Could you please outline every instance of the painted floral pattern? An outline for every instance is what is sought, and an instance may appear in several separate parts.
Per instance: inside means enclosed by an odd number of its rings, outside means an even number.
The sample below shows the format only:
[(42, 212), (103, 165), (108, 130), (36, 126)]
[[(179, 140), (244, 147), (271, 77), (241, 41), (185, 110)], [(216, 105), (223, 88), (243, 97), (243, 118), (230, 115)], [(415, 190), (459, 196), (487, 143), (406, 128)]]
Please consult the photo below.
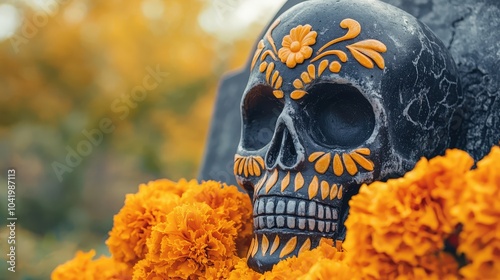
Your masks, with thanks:
[(290, 34), (285, 36), (282, 41), (282, 48), (279, 49), (278, 54), (279, 59), (280, 58), (281, 62), (286, 63), (287, 67), (294, 68), (297, 64), (301, 64), (307, 59), (311, 57), (313, 53), (313, 49), (309, 46), (316, 44), (317, 31), (311, 31), (312, 26), (308, 24), (305, 25), (299, 25), (296, 27), (291, 29)]

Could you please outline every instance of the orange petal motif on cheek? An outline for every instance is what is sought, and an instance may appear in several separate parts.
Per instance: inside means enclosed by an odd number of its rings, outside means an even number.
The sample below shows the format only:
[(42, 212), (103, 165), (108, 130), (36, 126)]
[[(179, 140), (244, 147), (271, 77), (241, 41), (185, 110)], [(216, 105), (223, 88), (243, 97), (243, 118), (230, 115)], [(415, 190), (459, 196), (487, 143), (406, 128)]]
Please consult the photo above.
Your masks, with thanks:
[(273, 173), (269, 179), (265, 187), (265, 193), (267, 194), (271, 188), (275, 185), (278, 179), (278, 171), (276, 168)]
[(338, 188), (337, 184), (333, 184), (331, 189), (330, 192), (330, 199), (332, 200), (336, 197), (338, 192)]
[(296, 100), (300, 99), (307, 94), (307, 92), (303, 90), (295, 90), (290, 94), (292, 95), (290, 95), (292, 99)]
[(290, 181), (290, 172), (288, 172), (286, 176), (283, 179), (281, 183), (281, 189), (282, 193), (288, 186)]
[(243, 174), (243, 170), (245, 166), (245, 163), (244, 165), (246, 158), (242, 158), (239, 164), (238, 170), (238, 174), (241, 175)]
[(342, 163), (342, 162), (339, 155), (337, 154), (335, 154), (333, 162), (333, 170), (335, 175), (337, 176), (341, 176), (343, 174), (344, 170)]
[(323, 200), (328, 197), (330, 190), (329, 183), (326, 181), (322, 181), (321, 184), (321, 196)]
[(372, 153), (371, 152), (369, 148), (358, 148), (360, 149), (356, 149), (355, 152), (362, 155), (368, 156)]
[(255, 176), (260, 176), (261, 174), (261, 170), (259, 165), (256, 159), (254, 158), (252, 161), (253, 169)]
[(358, 171), (357, 167), (355, 163), (349, 154), (344, 154), (342, 155), (344, 163), (346, 167), (347, 172), (351, 175), (355, 175)]
[(235, 175), (239, 175), (238, 170), (239, 165), (241, 160), (243, 159), (241, 158), (236, 158), (233, 168), (233, 171)]
[(297, 191), (302, 188), (304, 184), (304, 180), (302, 175), (299, 171), (299, 174), (298, 172), (295, 178), (295, 182), (294, 180), (295, 187), (294, 191)]
[(260, 165), (261, 169), (265, 169), (263, 168), (265, 167), (263, 158), (259, 156), (258, 156), (254, 158)]
[(248, 159), (248, 163), (247, 166), (248, 172), (250, 176), (254, 176), (254, 172), (253, 163), (254, 162), (253, 157), (251, 157)]
[(309, 199), (311, 199), (317, 195), (319, 187), (318, 179), (317, 176), (314, 176), (309, 186), (308, 191)]
[(371, 161), (358, 154), (355, 152), (354, 152), (350, 154), (350, 155), (355, 162), (357, 163), (366, 170), (369, 171), (373, 171), (374, 165)]
[(310, 162), (314, 162), (315, 161), (320, 157), (326, 153), (324, 152), (316, 152), (312, 153), (308, 158), (309, 163)]
[(266, 181), (267, 177), (267, 173), (265, 173), (265, 174), (258, 182), (254, 187), (255, 194), (256, 192), (257, 194), (262, 187)]
[(318, 173), (323, 174), (327, 171), (330, 164), (331, 157), (331, 153), (327, 153), (321, 157), (316, 163), (315, 165), (315, 169)]
[(248, 156), (246, 159), (245, 157), (244, 165), (244, 169), (243, 167), (245, 177), (248, 177), (249, 173), (248, 174), (249, 169), (248, 168), (248, 164), (250, 159)]

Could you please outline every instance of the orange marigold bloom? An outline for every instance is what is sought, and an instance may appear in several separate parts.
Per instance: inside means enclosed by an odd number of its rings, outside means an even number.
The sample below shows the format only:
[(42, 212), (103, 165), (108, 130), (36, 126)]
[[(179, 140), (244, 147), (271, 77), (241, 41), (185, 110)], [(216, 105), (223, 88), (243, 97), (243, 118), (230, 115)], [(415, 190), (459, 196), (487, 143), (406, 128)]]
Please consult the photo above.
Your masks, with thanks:
[[(342, 278), (343, 274), (338, 277), (330, 278), (323, 278), (326, 279), (352, 279), (352, 275), (348, 266), (344, 261), (345, 255), (346, 253), (338, 251), (335, 247), (332, 246), (332, 240), (322, 239), (318, 247), (310, 251), (306, 251), (298, 255), (281, 261), (273, 267), (271, 271), (264, 273), (261, 279), (272, 280), (305, 279), (323, 279), (318, 277), (323, 274), (330, 275), (342, 271), (343, 271), (350, 276), (346, 278)], [(316, 267), (316, 263), (320, 266), (334, 264), (332, 267)]]
[(139, 192), (135, 194), (128, 194), (125, 200), (125, 204), (118, 214), (114, 216), (114, 225), (106, 242), (110, 251), (115, 259), (133, 266), (138, 261), (144, 258), (147, 252), (146, 241), (151, 232), (151, 228), (158, 223), (165, 221), (166, 215), (180, 202), (180, 197), (185, 190), (198, 185), (195, 180), (188, 182), (182, 179), (178, 182), (162, 179), (139, 185)]
[(316, 43), (317, 31), (311, 31), (312, 26), (308, 24), (304, 25), (305, 26), (299, 25), (296, 27), (291, 29), (290, 34), (285, 36), (282, 41), (282, 48), (279, 48), (278, 55), (281, 60), (281, 62), (286, 63), (287, 67), (294, 68), (298, 64), (303, 63), (305, 59), (311, 58), (313, 51), (310, 46)]
[(246, 251), (250, 244), (253, 232), (252, 215), (252, 205), (248, 195), (239, 191), (235, 186), (229, 186), (213, 181), (208, 181), (206, 182), (202, 182), (200, 186), (195, 188), (191, 188), (184, 193), (181, 200), (182, 203), (201, 202), (208, 204), (214, 210), (217, 217), (216, 218), (234, 222), (234, 226), (238, 233), (238, 236), (236, 242), (239, 257), (246, 255)]
[(134, 279), (154, 279), (153, 276), (162, 278), (194, 279), (214, 277), (214, 273), (226, 279), (228, 274), (238, 260), (235, 254), (235, 240), (238, 234), (233, 222), (219, 218), (214, 209), (204, 203), (185, 203), (173, 209), (166, 217), (166, 221), (153, 227), (151, 235), (147, 242), (148, 250), (146, 261), (140, 263), (134, 269)]
[(132, 272), (126, 264), (118, 262), (111, 258), (102, 256), (96, 260), (92, 260), (95, 255), (95, 251), (92, 250), (86, 253), (80, 251), (76, 253), (75, 258), (59, 266), (52, 272), (51, 279), (54, 280), (118, 280), (125, 280), (132, 279)]
[(94, 278), (90, 278), (88, 279), (101, 280), (132, 280), (132, 270), (127, 264), (119, 262), (111, 257), (102, 256), (98, 259), (93, 261), (94, 271)]
[(463, 227), (462, 231), (459, 235), (459, 241), (458, 252), (465, 254), (468, 261), (467, 265), (460, 269), (460, 274), (468, 279), (497, 279), (500, 274), (500, 165), (500, 147), (493, 147), (487, 156), (477, 163), (477, 169), (470, 171), (467, 175), (467, 188), (464, 190), (462, 200), (453, 210), (461, 220)]
[(307, 273), (296, 279), (301, 280), (328, 280), (332, 279), (343, 280), (343, 279), (347, 280), (356, 279), (355, 271), (353, 271), (345, 261), (341, 261), (325, 258), (318, 260), (315, 264), (314, 263)]
[(229, 280), (258, 280), (263, 275), (248, 267), (246, 258), (240, 258), (238, 262), (234, 267), (234, 268), (230, 273), (228, 279)]
[(91, 279), (93, 274), (93, 270), (91, 266), (92, 259), (95, 255), (95, 250), (92, 250), (87, 253), (81, 252), (83, 251), (78, 251), (73, 259), (65, 263), (60, 265), (52, 272), (51, 277), (52, 280), (58, 280), (83, 279)]
[(422, 159), (417, 163), (415, 168), (402, 178), (364, 185), (360, 189), (359, 194), (350, 199), (350, 213), (346, 223), (348, 230), (344, 246), (349, 253), (346, 257), (354, 270), (358, 271), (367, 279), (395, 279), (399, 277), (432, 279), (457, 278), (457, 263), (451, 256), (443, 252), (444, 242), (455, 230), (459, 221), (451, 212), (452, 207), (458, 203), (460, 195), (465, 185), (465, 174), (473, 164), (473, 160), (467, 153), (457, 150), (448, 150), (445, 156), (433, 158), (429, 161)]

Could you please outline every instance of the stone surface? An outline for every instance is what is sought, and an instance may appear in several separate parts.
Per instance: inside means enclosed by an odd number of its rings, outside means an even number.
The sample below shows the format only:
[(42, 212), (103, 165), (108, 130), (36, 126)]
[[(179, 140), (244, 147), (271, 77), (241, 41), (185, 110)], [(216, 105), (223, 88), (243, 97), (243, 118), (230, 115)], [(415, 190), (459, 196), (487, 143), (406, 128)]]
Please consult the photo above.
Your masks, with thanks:
[[(385, 0), (387, 2), (403, 9), (416, 17), (429, 26), (451, 52), (459, 71), (465, 96), (465, 108), (455, 116), (453, 127), (459, 131), (460, 138), (456, 146), (469, 152), (477, 160), (483, 157), (489, 150), (492, 145), (497, 144), (500, 139), (500, 71), (498, 67), (500, 59), (500, 1), (492, 0), (421, 0), (417, 1)], [(233, 174), (233, 167), (234, 155), (237, 149), (241, 129), (240, 108), (239, 104), (249, 75), (249, 61), (240, 73), (233, 73), (221, 82), (211, 126), (210, 134), (200, 175), (200, 179), (213, 179), (236, 184)], [(288, 1), (278, 14), (292, 6), (303, 1)]]
[(434, 32), (445, 44), (450, 51), (458, 67), (465, 96), (464, 112), (456, 118), (456, 126), (461, 126), (460, 139), (456, 146), (467, 151), (477, 160), (487, 154), (492, 146), (500, 142), (500, 43), (500, 1), (494, 0), (423, 0), (417, 1), (385, 0), (389, 3), (399, 7), (417, 17), (431, 28)]

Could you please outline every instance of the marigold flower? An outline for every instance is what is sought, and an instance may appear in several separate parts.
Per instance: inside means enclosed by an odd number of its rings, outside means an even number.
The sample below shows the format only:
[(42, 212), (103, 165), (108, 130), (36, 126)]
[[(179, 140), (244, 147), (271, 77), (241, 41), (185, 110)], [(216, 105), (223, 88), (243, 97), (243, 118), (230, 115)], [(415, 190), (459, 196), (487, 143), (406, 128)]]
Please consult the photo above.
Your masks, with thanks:
[(396, 279), (397, 277), (435, 279), (457, 276), (457, 263), (451, 256), (443, 252), (444, 242), (455, 230), (459, 221), (451, 213), (451, 208), (458, 203), (460, 195), (465, 185), (465, 174), (473, 164), (473, 160), (467, 153), (457, 150), (448, 150), (445, 156), (428, 160), (424, 159), (419, 161), (414, 169), (401, 178), (362, 186), (358, 195), (354, 196), (350, 202), (350, 213), (346, 223), (348, 230), (344, 246), (349, 253), (347, 257), (354, 270), (359, 271), (368, 279)]
[(181, 203), (202, 202), (208, 204), (215, 212), (217, 216), (216, 218), (234, 222), (234, 226), (238, 233), (238, 237), (235, 241), (238, 249), (238, 254), (240, 257), (245, 255), (251, 240), (253, 227), (252, 220), (252, 206), (248, 195), (239, 191), (235, 186), (229, 186), (213, 181), (202, 182), (202, 184), (198, 187), (188, 189), (182, 196)]
[(180, 202), (180, 196), (184, 191), (192, 186), (197, 184), (195, 180), (188, 182), (182, 179), (178, 183), (163, 179), (140, 185), (138, 193), (134, 194), (128, 194), (125, 200), (125, 204), (118, 214), (114, 216), (114, 225), (106, 242), (110, 251), (115, 259), (133, 266), (138, 261), (144, 258), (147, 252), (146, 241), (150, 234), (152, 228), (155, 224), (165, 221), (166, 215)]
[(258, 280), (263, 275), (248, 267), (246, 258), (240, 258), (234, 267), (234, 268), (230, 273), (228, 277), (228, 280)]
[(131, 279), (132, 272), (126, 264), (120, 263), (109, 257), (102, 256), (96, 260), (92, 260), (95, 255), (95, 251), (93, 249), (87, 253), (80, 251), (78, 251), (73, 259), (59, 266), (52, 272), (51, 279), (54, 280), (118, 280), (126, 280)]
[[(141, 185), (137, 194), (127, 195), (125, 205), (114, 219), (114, 225), (107, 243), (113, 256), (92, 260), (96, 252), (78, 252), (73, 260), (59, 266), (52, 272), (52, 279), (133, 279), (159, 279), (248, 279), (252, 280), (297, 279), (301, 280), (326, 279), (455, 279), (460, 277), (468, 279), (492, 279), (500, 275), (500, 174), (500, 147), (494, 147), (488, 156), (479, 162), (476, 170), (469, 171), (474, 161), (464, 151), (448, 150), (444, 156), (418, 162), (414, 169), (401, 178), (361, 186), (359, 193), (350, 200), (350, 213), (346, 223), (348, 230), (343, 247), (346, 251), (338, 251), (330, 239), (322, 239), (318, 247), (282, 261), (275, 265), (272, 270), (262, 274), (253, 271), (247, 266), (245, 258), (238, 257), (237, 252), (249, 248), (245, 238), (251, 237), (251, 206), (249, 198), (234, 187), (211, 181), (198, 184), (195, 180), (175, 182), (160, 180)], [(444, 251), (444, 242), (458, 235), (458, 252), (465, 255), (468, 263), (459, 269), (455, 256)]]
[(304, 25), (305, 26), (299, 25), (296, 27), (291, 29), (290, 34), (285, 36), (282, 41), (282, 48), (280, 48), (278, 52), (278, 56), (281, 60), (281, 62), (286, 63), (287, 67), (294, 68), (298, 64), (303, 63), (305, 59), (311, 58), (313, 51), (310, 46), (316, 43), (317, 31), (311, 31), (312, 26), (308, 24)]
[(315, 264), (314, 263), (307, 273), (296, 279), (301, 280), (328, 280), (332, 279), (343, 280), (343, 279), (347, 280), (356, 279), (355, 271), (352, 270), (345, 261), (341, 261), (325, 258), (318, 260)]
[(488, 155), (477, 163), (477, 169), (470, 171), (466, 177), (468, 187), (464, 189), (461, 202), (453, 209), (456, 214), (461, 220), (463, 227), (459, 235), (459, 241), (458, 252), (464, 253), (468, 261), (467, 265), (460, 269), (460, 274), (468, 279), (496, 279), (500, 273), (500, 160), (500, 147), (493, 147)]
[(136, 269), (141, 272), (134, 272), (134, 279), (142, 279), (146, 276), (155, 275), (164, 279), (168, 278), (191, 279), (206, 278), (216, 272), (225, 278), (236, 263), (238, 259), (235, 254), (235, 245), (234, 241), (238, 234), (234, 226), (234, 222), (218, 218), (214, 209), (204, 203), (186, 203), (174, 208), (166, 217), (166, 221), (153, 227), (151, 235), (147, 242), (148, 250), (147, 261), (141, 262)]
[(92, 259), (95, 255), (95, 250), (92, 250), (87, 253), (81, 252), (83, 251), (78, 251), (73, 259), (65, 263), (60, 265), (52, 272), (51, 277), (52, 280), (81, 279), (89, 279), (93, 274), (93, 270), (91, 266)]
[(132, 280), (132, 270), (127, 264), (119, 262), (111, 257), (102, 256), (98, 259), (93, 261), (94, 271), (94, 278), (89, 278), (87, 279), (102, 280)]
[[(261, 279), (272, 280), (304, 279), (323, 279), (318, 277), (318, 273), (323, 274), (333, 273), (338, 270), (339, 271), (344, 270), (349, 274), (348, 264), (344, 263), (345, 253), (339, 251), (334, 247), (332, 245), (332, 240), (323, 239), (319, 246), (312, 250), (303, 252), (298, 255), (281, 261), (273, 267), (271, 271), (264, 273)], [(326, 268), (315, 267), (320, 261), (325, 260), (320, 266), (327, 263), (336, 263), (330, 272), (317, 271), (322, 270)], [(345, 279), (352, 279), (352, 273), (349, 277)], [(332, 279), (343, 279), (335, 277)], [(311, 271), (314, 266), (315, 271)], [(324, 278), (328, 280), (333, 278)]]

